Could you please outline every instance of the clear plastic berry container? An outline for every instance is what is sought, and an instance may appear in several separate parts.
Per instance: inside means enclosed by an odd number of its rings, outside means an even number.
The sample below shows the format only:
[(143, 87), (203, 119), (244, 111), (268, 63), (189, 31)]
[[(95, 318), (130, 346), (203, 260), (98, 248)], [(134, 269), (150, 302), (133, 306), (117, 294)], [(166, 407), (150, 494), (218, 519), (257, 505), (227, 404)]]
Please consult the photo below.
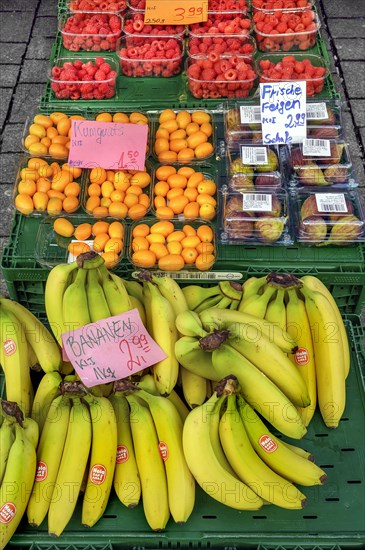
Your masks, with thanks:
[[(275, 33), (268, 32), (271, 25), (263, 22), (254, 23), (253, 28), (257, 44), (258, 50), (265, 52), (272, 52), (281, 51), (285, 52), (292, 51), (305, 51), (315, 46), (316, 40), (320, 26), (320, 21), (313, 10), (302, 11), (298, 14), (288, 12), (291, 16), (300, 18), (302, 14), (306, 14), (309, 21), (312, 21), (306, 26), (302, 23), (298, 23), (293, 30), (284, 23), (279, 23), (277, 28), (283, 30), (287, 26), (286, 32), (279, 32), (274, 28)], [(273, 21), (278, 18), (269, 14), (265, 17), (273, 17)]]
[[(102, 219), (109, 225), (98, 238), (93, 232), (93, 226), (97, 220), (83, 214), (73, 214), (75, 215), (65, 216), (62, 221), (55, 224), (56, 218), (46, 218), (42, 219), (39, 225), (36, 241), (35, 250), (35, 257), (38, 263), (44, 268), (51, 269), (60, 263), (71, 263), (76, 259), (78, 254), (90, 250), (97, 252), (104, 257), (106, 266), (110, 269), (115, 268), (125, 256), (126, 228), (124, 221), (111, 218)], [(68, 236), (58, 233), (64, 229), (69, 229), (71, 223), (75, 231), (72, 235)], [(112, 228), (109, 235), (109, 229), (112, 223)]]
[(122, 33), (123, 25), (123, 17), (114, 13), (102, 13), (93, 11), (89, 12), (79, 12), (62, 13), (59, 18), (58, 27), (61, 34), (64, 48), (72, 52), (87, 51), (98, 53), (116, 51), (118, 43)]
[(271, 191), (279, 189), (285, 185), (286, 181), (286, 176), (285, 159), (288, 153), (287, 146), (268, 146), (257, 143), (243, 142), (232, 147), (229, 147), (227, 153), (227, 188), (231, 191), (242, 191), (251, 189), (255, 192), (265, 189)]
[(127, 7), (132, 10), (140, 11), (144, 12), (146, 4), (146, 0), (127, 0)]
[(186, 63), (186, 70), (188, 81), (188, 88), (192, 95), (197, 98), (210, 99), (242, 97), (247, 97), (253, 94), (256, 89), (255, 85), (257, 77), (254, 68), (251, 64), (251, 60), (244, 56), (240, 56), (235, 54), (215, 54), (218, 60), (212, 61), (213, 53), (207, 56), (203, 54), (199, 56), (188, 56)]
[(120, 44), (120, 48), (118, 52), (122, 74), (131, 77), (156, 77), (169, 78), (181, 73), (184, 47), (182, 39), (176, 36), (165, 36), (161, 37), (145, 36), (143, 37), (130, 35), (122, 38)]
[(79, 168), (69, 167), (65, 159), (63, 160), (50, 158), (44, 159), (23, 155), (19, 160), (18, 168), (12, 192), (12, 201), (15, 208), (24, 215), (35, 216), (63, 216), (78, 211), (81, 207), (84, 182), (84, 171)]
[(315, 3), (315, 0), (251, 0), (252, 7), (254, 13), (258, 11), (265, 12), (269, 12), (275, 14), (279, 12), (296, 11), (300, 12), (301, 11), (310, 9)]
[(101, 168), (96, 168), (86, 171), (84, 190), (82, 201), (83, 208), (87, 214), (96, 218), (103, 218), (109, 216), (118, 219), (130, 219), (135, 220), (143, 218), (149, 212), (151, 204), (151, 180), (152, 168), (150, 163), (145, 161), (145, 171), (127, 170), (105, 170)]
[(249, 59), (253, 58), (257, 50), (255, 39), (249, 35), (228, 35), (220, 33), (214, 35), (194, 33), (190, 31), (189, 34), (187, 45), (188, 52), (190, 56), (208, 55), (212, 53), (218, 56), (224, 54), (234, 54), (247, 57)]
[(162, 164), (200, 164), (204, 163), (214, 155), (216, 143), (215, 126), (215, 121), (213, 113), (204, 109), (175, 110), (169, 109), (165, 109), (157, 112), (153, 124), (153, 142), (152, 153), (155, 159)]
[(290, 230), (288, 200), (287, 194), (283, 191), (275, 192), (266, 190), (260, 192), (252, 190), (237, 192), (231, 192), (226, 188), (222, 188), (222, 213), (220, 217), (221, 225), (219, 232), (219, 241), (223, 244), (236, 244), (275, 245), (288, 245), (294, 241)]
[(94, 11), (104, 13), (114, 13), (118, 15), (123, 15), (126, 9), (127, 5), (125, 0), (104, 0), (100, 1), (90, 0), (69, 0), (67, 8), (70, 12), (74, 12), (87, 11), (87, 12)]
[(334, 186), (337, 188), (353, 187), (357, 185), (352, 178), (352, 163), (348, 143), (331, 140), (315, 139), (307, 139), (304, 143), (290, 146), (290, 155), (289, 160), (291, 172), (290, 184), (299, 187), (307, 187)]
[(151, 211), (157, 218), (162, 219), (170, 214), (172, 218), (189, 220), (198, 218), (209, 221), (216, 217), (218, 206), (217, 190), (218, 182), (218, 175), (216, 167), (212, 164), (206, 164), (197, 166), (165, 165), (158, 165), (153, 169), (152, 180), (152, 202)]
[(157, 37), (170, 36), (183, 38), (186, 30), (186, 25), (150, 25), (144, 23), (144, 11), (131, 9), (125, 14), (123, 31), (126, 36), (141, 37), (140, 44), (143, 44), (144, 37), (149, 36), (159, 36)]
[(215, 263), (217, 254), (216, 249), (215, 229), (211, 223), (202, 219), (188, 220), (180, 220), (172, 219), (158, 220), (151, 218), (147, 218), (138, 222), (134, 222), (130, 227), (127, 251), (128, 259), (136, 270), (149, 269), (156, 271), (175, 273), (187, 273), (203, 271), (209, 271)]
[(237, 10), (208, 10), (208, 18), (206, 22), (196, 23), (188, 25), (189, 34), (191, 32), (195, 34), (212, 34), (223, 33), (228, 35), (243, 34), (249, 35), (252, 30), (252, 21), (247, 11)]
[(313, 96), (322, 92), (326, 79), (329, 74), (329, 69), (328, 62), (320, 55), (304, 53), (296, 53), (288, 55), (282, 54), (263, 53), (259, 55), (255, 61), (260, 83), (283, 81), (287, 81), (306, 80), (307, 97)]
[[(50, 78), (51, 88), (54, 94), (57, 99), (74, 100), (88, 100), (109, 99), (115, 96), (116, 92), (116, 81), (118, 73), (118, 64), (112, 57), (108, 56), (98, 57), (94, 56), (86, 57), (82, 56), (79, 60), (72, 57), (67, 57), (57, 58), (51, 71)], [(109, 71), (107, 75), (104, 69), (100, 75), (100, 80), (95, 79), (91, 75), (89, 80), (74, 80), (62, 78), (62, 70), (66, 62), (66, 67), (70, 67), (69, 71), (75, 62), (81, 67), (87, 70), (88, 65), (92, 70), (97, 66), (98, 59), (103, 59), (105, 64), (109, 66)], [(97, 71), (93, 74), (97, 79)]]
[(327, 188), (319, 190), (301, 190), (292, 194), (291, 199), (293, 215), (295, 220), (296, 239), (303, 244), (315, 246), (337, 245), (341, 246), (354, 244), (365, 241), (365, 218), (358, 192), (354, 190), (348, 190), (340, 192)]

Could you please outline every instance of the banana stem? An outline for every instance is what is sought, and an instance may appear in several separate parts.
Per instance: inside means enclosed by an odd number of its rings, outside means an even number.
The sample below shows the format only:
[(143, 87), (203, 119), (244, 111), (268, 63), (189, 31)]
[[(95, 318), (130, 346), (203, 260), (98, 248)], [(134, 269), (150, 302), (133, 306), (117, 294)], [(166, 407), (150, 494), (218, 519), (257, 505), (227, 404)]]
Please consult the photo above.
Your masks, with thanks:
[(220, 330), (214, 329), (214, 331), (206, 336), (205, 336), (199, 340), (199, 345), (202, 350), (206, 352), (211, 352), (220, 347), (220, 345), (228, 339), (230, 335), (230, 331), (226, 330)]
[(2, 399), (1, 404), (2, 412), (6, 415), (5, 418), (7, 417), (11, 417), (22, 427), (23, 427), (24, 415), (22, 411), (16, 402), (3, 400)]

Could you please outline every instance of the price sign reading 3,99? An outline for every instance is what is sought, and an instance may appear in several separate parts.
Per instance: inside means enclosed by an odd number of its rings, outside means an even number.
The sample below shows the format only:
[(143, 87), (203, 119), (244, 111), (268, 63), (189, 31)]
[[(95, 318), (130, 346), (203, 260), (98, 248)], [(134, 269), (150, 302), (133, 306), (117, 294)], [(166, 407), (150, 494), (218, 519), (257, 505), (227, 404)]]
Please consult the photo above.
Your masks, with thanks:
[(207, 21), (208, 17), (208, 0), (146, 0), (144, 23), (150, 25), (183, 25), (197, 23)]

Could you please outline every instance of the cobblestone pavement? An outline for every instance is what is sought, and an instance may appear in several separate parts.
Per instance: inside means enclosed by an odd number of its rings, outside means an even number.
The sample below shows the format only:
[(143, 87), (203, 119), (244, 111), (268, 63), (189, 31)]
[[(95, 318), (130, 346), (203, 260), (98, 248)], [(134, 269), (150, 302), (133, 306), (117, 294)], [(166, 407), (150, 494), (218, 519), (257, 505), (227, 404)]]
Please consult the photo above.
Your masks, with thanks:
[[(42, 93), (47, 77), (50, 54), (57, 27), (57, 0), (0, 0), (0, 124), (2, 135), (0, 167), (0, 194), (1, 200), (0, 249), (7, 243), (13, 211), (11, 204), (11, 196), (18, 156), (21, 151), (21, 136), (26, 116), (31, 113)], [(331, 71), (337, 88), (341, 94), (344, 110), (344, 124), (358, 181), (365, 187), (364, 155), (365, 147), (365, 0), (317, 0), (322, 22), (322, 37), (326, 42), (331, 61)], [(0, 290), (5, 291), (4, 283)]]

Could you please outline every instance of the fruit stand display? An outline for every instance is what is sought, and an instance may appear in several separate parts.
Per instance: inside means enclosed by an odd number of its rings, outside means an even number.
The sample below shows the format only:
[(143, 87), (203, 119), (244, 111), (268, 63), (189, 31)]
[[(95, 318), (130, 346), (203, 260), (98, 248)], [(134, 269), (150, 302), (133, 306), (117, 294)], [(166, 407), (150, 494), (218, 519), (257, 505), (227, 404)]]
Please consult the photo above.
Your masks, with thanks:
[[(207, 20), (186, 25), (149, 24), (145, 2), (59, 1), (59, 28), (51, 54), (49, 79), (38, 107), (26, 122), (13, 195), (14, 215), (9, 239), (0, 263), (10, 298), (0, 297), (0, 546), (27, 548), (301, 548), (360, 548), (365, 544), (363, 442), (365, 402), (363, 332), (358, 316), (365, 301), (365, 220), (341, 116), (341, 104), (328, 67), (328, 56), (321, 36), (319, 10), (312, 1), (209, 0)], [(120, 123), (146, 135), (146, 162), (136, 170), (134, 157), (125, 169), (104, 168), (97, 158), (86, 169), (76, 165), (70, 155), (73, 122), (97, 121), (106, 133)], [(263, 146), (258, 83), (306, 80), (308, 126), (306, 143)]]

